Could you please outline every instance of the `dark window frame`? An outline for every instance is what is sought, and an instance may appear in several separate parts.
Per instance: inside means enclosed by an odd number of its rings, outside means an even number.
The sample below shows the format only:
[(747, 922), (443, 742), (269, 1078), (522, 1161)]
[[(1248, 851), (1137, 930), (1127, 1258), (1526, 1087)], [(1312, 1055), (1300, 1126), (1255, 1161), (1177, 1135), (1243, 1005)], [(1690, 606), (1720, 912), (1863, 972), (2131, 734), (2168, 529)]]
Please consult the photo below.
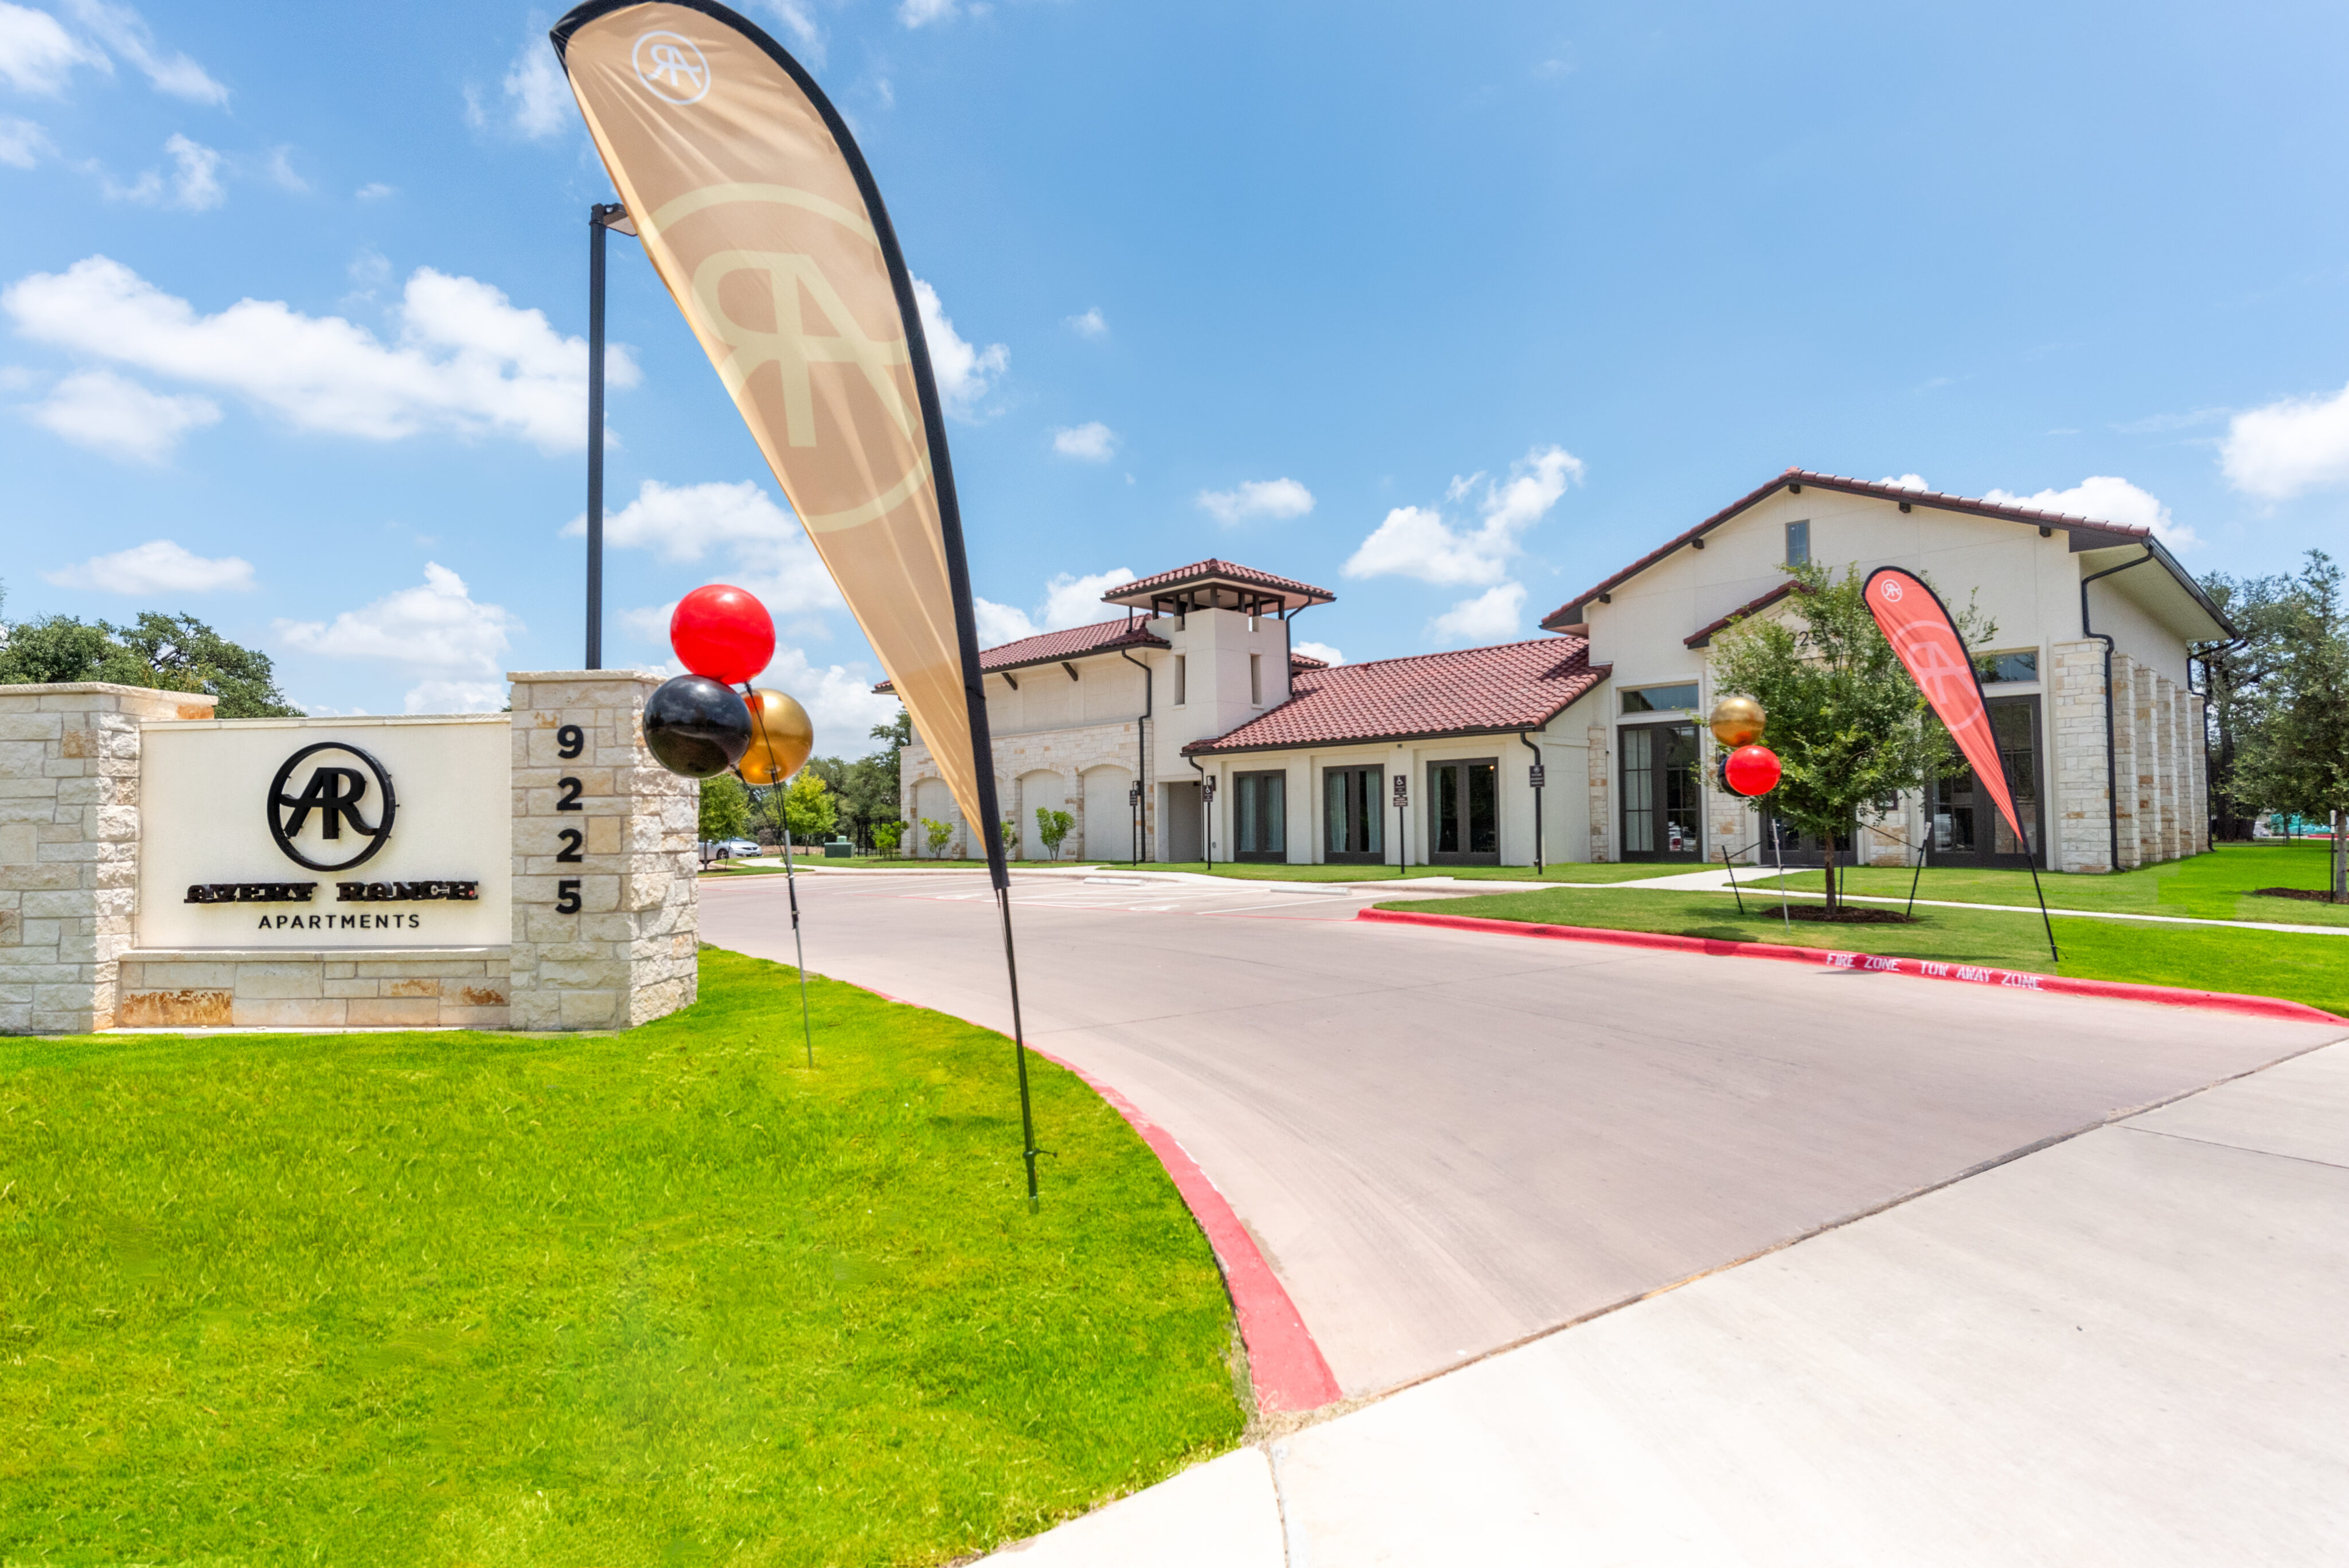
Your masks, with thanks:
[[(1614, 750), (1617, 781), (1617, 819), (1619, 858), (1627, 862), (1701, 863), (1704, 860), (1705, 824), (1704, 758), (1700, 725), (1692, 721), (1618, 725)], [(1689, 814), (1692, 819), (1693, 839), (1692, 846), (1677, 854), (1665, 847), (1633, 849), (1630, 816), (1633, 810), (1627, 738), (1635, 732), (1669, 735), (1677, 731), (1689, 739), (1692, 762), (1683, 770), (1695, 804)], [(1651, 739), (1650, 775), (1656, 794), (1647, 810), (1655, 815), (1651, 829), (1655, 845), (1669, 843), (1670, 754)]]
[[(1343, 865), (1383, 865), (1388, 852), (1382, 839), (1388, 784), (1385, 766), (1380, 763), (1327, 765), (1321, 771), (1322, 818), (1320, 842), (1321, 863)], [(1364, 806), (1362, 837), (1368, 846), (1361, 849), (1337, 849), (1330, 847), (1332, 833), (1329, 809), (1331, 781), (1357, 775), (1365, 779), (1361, 791), (1361, 804)], [(1340, 794), (1352, 793), (1341, 783)]]
[[(1232, 797), (1230, 830), (1233, 859), (1241, 862), (1277, 864), (1288, 861), (1286, 830), (1286, 768), (1235, 772), (1230, 775)], [(1268, 787), (1272, 798), (1278, 803), (1275, 825), (1278, 840), (1277, 846), (1248, 848), (1247, 825), (1252, 799), (1260, 812), (1262, 796)]]
[[(1431, 865), (1500, 865), (1500, 759), (1496, 756), (1431, 759), (1423, 763), (1427, 862)], [(1441, 849), (1442, 827), (1438, 811), (1444, 799), (1436, 774), (1457, 770), (1457, 789), (1459, 837), (1474, 842), (1475, 835), (1476, 784), (1470, 769), (1484, 769), (1491, 781), (1493, 847), (1488, 851), (1470, 849)]]

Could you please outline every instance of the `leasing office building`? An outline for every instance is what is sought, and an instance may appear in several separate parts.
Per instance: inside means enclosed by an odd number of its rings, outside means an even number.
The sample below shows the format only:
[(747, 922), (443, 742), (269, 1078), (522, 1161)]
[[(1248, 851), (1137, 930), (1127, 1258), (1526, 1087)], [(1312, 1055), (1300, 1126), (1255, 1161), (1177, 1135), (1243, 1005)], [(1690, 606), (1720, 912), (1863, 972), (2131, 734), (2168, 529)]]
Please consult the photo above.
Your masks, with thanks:
[[(2191, 646), (2232, 635), (2218, 609), (2146, 529), (1791, 470), (1570, 600), (1541, 623), (1552, 637), (1336, 668), (1290, 653), (1292, 618), (1332, 596), (1304, 583), (1213, 559), (1123, 586), (1104, 597), (1123, 618), (1002, 645), (983, 653), (1001, 799), (1032, 855), (1038, 806), (1068, 810), (1080, 825), (1066, 849), (1092, 858), (1232, 859), (1344, 864), (1527, 864), (1547, 861), (1750, 859), (1765, 839), (1762, 817), (1712, 780), (1702, 716), (1715, 700), (1709, 649), (1737, 618), (1800, 613), (1780, 566), (1791, 560), (1900, 566), (1924, 574), (1960, 604), (1971, 596), (1999, 628), (1987, 654), (1992, 716), (2030, 839), (2025, 852), (1961, 771), (1862, 815), (1837, 851), (1895, 864), (1926, 846), (1936, 863), (2103, 872), (2208, 849), (2202, 705), (2189, 679)], [(906, 815), (957, 821), (950, 797), (917, 741), (903, 760)], [(1813, 858), (1822, 846), (1796, 844), (1789, 858)]]

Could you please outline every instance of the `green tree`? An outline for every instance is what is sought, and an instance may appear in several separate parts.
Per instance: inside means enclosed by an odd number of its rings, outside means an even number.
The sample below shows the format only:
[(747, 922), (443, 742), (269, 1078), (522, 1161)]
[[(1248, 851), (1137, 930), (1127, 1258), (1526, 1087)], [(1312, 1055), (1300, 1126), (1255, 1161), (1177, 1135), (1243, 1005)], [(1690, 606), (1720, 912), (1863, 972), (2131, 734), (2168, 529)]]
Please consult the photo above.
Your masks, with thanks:
[(145, 612), (126, 627), (57, 614), (0, 627), (0, 684), (97, 681), (215, 696), (217, 718), (298, 717), (303, 712), (275, 687), (269, 657), (232, 641), (192, 616)]
[(2200, 579), (2204, 589), (2235, 626), (2239, 635), (2231, 640), (2200, 645), (2194, 651), (2206, 700), (2209, 792), (2216, 837), (2222, 840), (2249, 839), (2258, 803), (2242, 799), (2240, 774), (2242, 759), (2266, 717), (2267, 697), (2291, 650), (2299, 612), (2293, 580), (2288, 576), (2237, 578), (2213, 572)]
[(700, 781), (698, 832), (701, 840), (707, 842), (740, 837), (750, 823), (750, 806), (745, 786), (731, 774), (723, 774)]
[(1060, 847), (1074, 828), (1074, 817), (1070, 812), (1039, 806), (1036, 812), (1039, 826), (1039, 836), (1052, 860), (1057, 861)]
[(940, 857), (946, 846), (956, 831), (953, 823), (926, 818), (919, 819), (933, 858)]
[(855, 840), (864, 841), (877, 824), (898, 820), (897, 778), (895, 753), (871, 754), (853, 761), (832, 758), (812, 758), (806, 767), (822, 777), (830, 791), (835, 805), (837, 831)]
[[(1841, 908), (1834, 846), (1837, 836), (1848, 832), (1861, 805), (1897, 793), (1920, 789), (1958, 760), (1957, 750), (1865, 605), (1865, 576), (1854, 565), (1837, 580), (1815, 562), (1780, 568), (1797, 580), (1791, 617), (1744, 620), (1715, 639), (1713, 667), (1719, 692), (1753, 697), (1768, 716), (1764, 742), (1781, 759), (1782, 781), (1767, 799), (1772, 810), (1793, 827), (1819, 836), (1826, 846), (1825, 880), (1829, 918)], [(1981, 647), (1995, 635), (1995, 626), (1971, 606), (1955, 615), (1959, 634), (1970, 647)]]
[(823, 778), (811, 770), (803, 769), (782, 793), (785, 825), (795, 842), (813, 843), (835, 830), (836, 807), (834, 799)]
[(894, 854), (901, 840), (905, 826), (901, 820), (873, 824), (869, 830), (874, 846), (885, 855)]
[(2265, 809), (2329, 818), (2332, 826), (2332, 896), (2334, 902), (2349, 902), (2349, 605), (2344, 602), (2342, 568), (2323, 552), (2312, 550), (2290, 596), (2292, 624), (2285, 649), (2260, 704), (2261, 714), (2240, 763), (2240, 794)]

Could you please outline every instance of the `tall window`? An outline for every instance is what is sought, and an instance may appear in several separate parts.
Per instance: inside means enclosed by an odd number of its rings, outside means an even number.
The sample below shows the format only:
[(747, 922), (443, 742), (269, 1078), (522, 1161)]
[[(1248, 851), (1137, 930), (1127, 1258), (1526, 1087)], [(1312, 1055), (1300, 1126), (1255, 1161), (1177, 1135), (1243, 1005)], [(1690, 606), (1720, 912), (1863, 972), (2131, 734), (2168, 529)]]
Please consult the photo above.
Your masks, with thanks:
[(1253, 705), (1262, 705), (1261, 654), (1250, 653), (1249, 658), (1251, 701)]
[(1810, 561), (1810, 524), (1808, 520), (1791, 521), (1785, 524), (1785, 564), (1790, 566), (1806, 564)]
[(1186, 657), (1179, 654), (1174, 657), (1174, 702), (1179, 706), (1186, 702), (1187, 674)]
[(1381, 770), (1376, 765), (1330, 769), (1324, 773), (1325, 858), (1331, 863), (1375, 864), (1383, 859), (1382, 829)]
[(1286, 859), (1285, 815), (1285, 771), (1239, 773), (1233, 776), (1235, 800), (1236, 857), (1244, 861), (1281, 861)]

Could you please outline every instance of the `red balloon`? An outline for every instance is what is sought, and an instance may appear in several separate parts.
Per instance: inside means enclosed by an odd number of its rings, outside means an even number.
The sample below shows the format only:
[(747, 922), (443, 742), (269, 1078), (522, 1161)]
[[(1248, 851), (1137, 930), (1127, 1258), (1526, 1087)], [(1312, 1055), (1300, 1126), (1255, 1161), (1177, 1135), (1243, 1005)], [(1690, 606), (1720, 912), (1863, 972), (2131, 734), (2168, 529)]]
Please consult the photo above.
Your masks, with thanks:
[(760, 601), (746, 590), (725, 585), (707, 585), (686, 595), (674, 611), (669, 629), (673, 650), (688, 671), (733, 687), (748, 682), (767, 668), (772, 658), (776, 639), (771, 617)]
[(1738, 748), (1727, 759), (1724, 771), (1728, 785), (1742, 796), (1754, 797), (1768, 794), (1780, 781), (1782, 770), (1779, 759), (1769, 748), (1755, 744)]

